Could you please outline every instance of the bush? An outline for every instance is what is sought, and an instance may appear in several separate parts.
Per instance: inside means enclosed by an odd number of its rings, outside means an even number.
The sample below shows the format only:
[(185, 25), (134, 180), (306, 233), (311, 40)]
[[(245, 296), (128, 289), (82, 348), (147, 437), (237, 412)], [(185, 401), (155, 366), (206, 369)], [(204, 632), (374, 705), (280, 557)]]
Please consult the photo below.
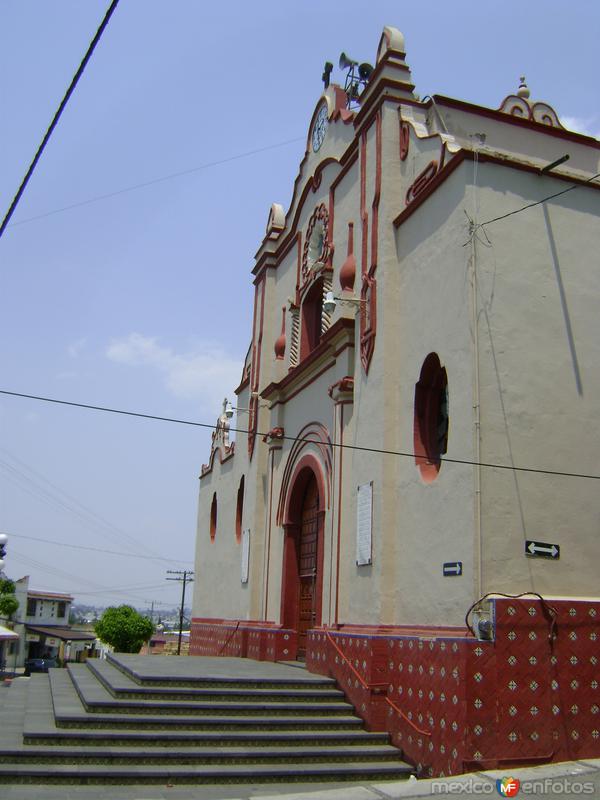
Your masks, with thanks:
[(99, 621), (95, 625), (95, 632), (100, 640), (112, 646), (116, 651), (126, 653), (138, 653), (143, 643), (149, 640), (154, 630), (151, 620), (138, 613), (133, 607), (126, 605), (106, 609)]
[(9, 618), (17, 611), (19, 604), (15, 595), (15, 584), (8, 579), (0, 579), (0, 616)]

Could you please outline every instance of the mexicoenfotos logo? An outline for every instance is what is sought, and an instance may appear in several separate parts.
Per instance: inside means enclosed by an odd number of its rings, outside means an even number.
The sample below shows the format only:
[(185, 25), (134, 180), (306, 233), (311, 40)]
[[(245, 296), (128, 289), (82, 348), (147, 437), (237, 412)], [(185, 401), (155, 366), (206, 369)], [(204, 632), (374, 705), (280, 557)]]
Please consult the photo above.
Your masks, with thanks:
[(516, 796), (518, 794), (520, 786), (520, 781), (513, 777), (505, 777), (496, 780), (496, 787), (499, 794), (503, 797), (507, 797), (511, 798)]

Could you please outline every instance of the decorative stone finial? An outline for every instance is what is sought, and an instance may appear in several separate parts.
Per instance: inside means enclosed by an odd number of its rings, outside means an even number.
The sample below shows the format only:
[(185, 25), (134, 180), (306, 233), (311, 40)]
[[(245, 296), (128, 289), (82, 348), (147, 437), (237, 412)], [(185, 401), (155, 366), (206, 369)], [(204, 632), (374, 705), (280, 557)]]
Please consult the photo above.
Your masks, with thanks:
[(339, 276), (340, 286), (342, 291), (353, 291), (356, 272), (356, 260), (353, 251), (353, 222), (348, 222), (348, 237), (347, 256), (341, 268)]
[(405, 40), (403, 34), (397, 29), (391, 26), (384, 26), (378, 49), (377, 56), (377, 62), (379, 62), (387, 50), (393, 50), (401, 53), (405, 53)]
[(530, 91), (525, 81), (525, 76), (520, 76), (520, 83), (517, 91), (517, 95), (527, 100), (530, 96)]

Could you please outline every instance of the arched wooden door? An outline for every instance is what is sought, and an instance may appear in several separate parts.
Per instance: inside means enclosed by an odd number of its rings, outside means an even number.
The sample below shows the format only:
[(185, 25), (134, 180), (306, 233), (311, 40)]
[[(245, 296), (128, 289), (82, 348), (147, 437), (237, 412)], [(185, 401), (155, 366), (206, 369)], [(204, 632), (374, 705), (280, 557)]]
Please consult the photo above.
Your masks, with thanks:
[(302, 505), (301, 522), (297, 552), (298, 556), (298, 566), (299, 588), (297, 629), (298, 635), (298, 655), (304, 655), (306, 650), (307, 631), (316, 625), (318, 549), (319, 515), (319, 494), (316, 480), (314, 474), (307, 484)]

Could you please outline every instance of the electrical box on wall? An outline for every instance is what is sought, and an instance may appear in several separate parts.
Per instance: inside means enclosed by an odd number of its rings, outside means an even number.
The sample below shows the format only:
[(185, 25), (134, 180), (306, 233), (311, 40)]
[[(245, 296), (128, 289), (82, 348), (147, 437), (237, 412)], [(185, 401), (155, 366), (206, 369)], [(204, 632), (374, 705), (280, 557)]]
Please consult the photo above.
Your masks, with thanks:
[(494, 605), (491, 600), (481, 601), (473, 611), (472, 616), (472, 625), (476, 638), (481, 641), (495, 641), (495, 622)]

